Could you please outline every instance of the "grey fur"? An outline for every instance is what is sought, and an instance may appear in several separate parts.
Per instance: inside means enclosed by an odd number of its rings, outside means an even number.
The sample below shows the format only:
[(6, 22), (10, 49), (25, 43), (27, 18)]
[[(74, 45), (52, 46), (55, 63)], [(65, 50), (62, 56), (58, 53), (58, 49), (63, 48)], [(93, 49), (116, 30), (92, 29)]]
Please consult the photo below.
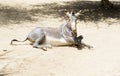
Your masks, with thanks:
[[(77, 29), (76, 26), (76, 17), (75, 15), (71, 13), (68, 17), (69, 17), (69, 19), (66, 23), (62, 25), (58, 28), (46, 27), (38, 27), (34, 29), (29, 33), (27, 38), (25, 38), (27, 39), (23, 41), (19, 41), (15, 39), (14, 38), (11, 42), (12, 45), (13, 43), (13, 41), (19, 42), (23, 42), (27, 40), (30, 40), (28, 41), (32, 42), (33, 45), (32, 46), (36, 48), (40, 48), (44, 50), (47, 50), (45, 49), (52, 46), (56, 46), (71, 45), (75, 45), (76, 43), (77, 32), (76, 29)], [(72, 30), (72, 27), (74, 27), (74, 30)]]

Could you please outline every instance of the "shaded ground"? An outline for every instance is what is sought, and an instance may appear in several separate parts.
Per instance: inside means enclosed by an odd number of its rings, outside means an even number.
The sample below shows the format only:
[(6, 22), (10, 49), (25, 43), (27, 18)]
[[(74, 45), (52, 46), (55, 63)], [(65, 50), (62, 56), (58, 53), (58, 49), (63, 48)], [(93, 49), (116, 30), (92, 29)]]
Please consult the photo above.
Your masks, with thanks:
[(119, 21), (120, 19), (120, 2), (116, 1), (117, 2), (111, 2), (114, 4), (114, 8), (112, 9), (108, 9), (110, 10), (105, 9), (102, 7), (100, 7), (100, 2), (98, 1), (69, 1), (71, 2), (66, 2), (52, 3), (48, 4), (48, 3), (43, 4), (39, 4), (29, 5), (29, 7), (17, 7), (5, 6), (1, 4), (0, 7), (0, 24), (6, 24), (4, 25), (11, 23), (15, 23), (13, 24), (17, 23), (26, 22), (26, 21), (28, 22), (30, 21), (31, 22), (40, 20), (38, 19), (45, 16), (52, 16), (56, 18), (65, 17), (64, 10), (66, 9), (70, 11), (72, 10), (77, 11), (82, 10), (82, 14), (79, 18), (80, 20), (87, 21), (94, 21), (92, 22), (102, 21), (109, 18), (113, 18)]

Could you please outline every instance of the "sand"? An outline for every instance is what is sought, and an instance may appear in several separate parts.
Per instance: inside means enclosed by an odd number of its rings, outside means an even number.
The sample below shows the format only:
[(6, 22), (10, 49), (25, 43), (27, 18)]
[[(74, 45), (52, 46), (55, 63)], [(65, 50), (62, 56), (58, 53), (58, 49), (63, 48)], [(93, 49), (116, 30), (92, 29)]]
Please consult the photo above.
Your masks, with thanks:
[[(45, 18), (42, 18), (42, 21), (35, 22), (31, 23), (29, 22), (18, 24), (9, 24), (9, 26), (6, 26), (0, 27), (0, 40), (1, 38), (0, 45), (0, 72), (1, 76), (3, 75), (12, 76), (120, 76), (120, 26), (120, 22), (113, 23), (110, 27), (105, 21), (96, 23), (92, 22), (88, 22), (80, 21), (77, 25), (78, 30), (78, 35), (83, 35), (84, 37), (83, 41), (88, 44), (94, 47), (92, 48), (94, 49), (89, 49), (85, 48), (81, 50), (76, 49), (78, 48), (72, 47), (67, 47), (69, 46), (63, 47), (53, 47), (52, 49), (48, 49), (48, 51), (42, 51), (44, 50), (34, 48), (30, 45), (29, 44), (29, 40), (24, 43), (14, 43), (19, 45), (12, 46), (11, 47), (10, 42), (13, 38), (16, 38), (20, 40), (24, 40), (27, 36), (28, 33), (34, 28), (39, 26), (52, 27), (57, 27), (66, 21), (60, 18), (49, 17), (49, 16)], [(5, 0), (6, 2), (11, 3), (9, 2), (14, 1), (14, 3), (19, 3), (20, 0), (11, 0), (12, 1)], [(32, 0), (26, 0), (24, 1), (30, 2), (34, 1)], [(61, 1), (61, 0), (52, 0), (53, 1), (57, 2)], [(39, 0), (38, 2), (42, 2), (44, 0)], [(37, 0), (35, 0), (36, 4), (37, 4)], [(47, 2), (51, 1), (51, 0), (47, 0), (49, 1)], [(98, 26), (100, 27), (96, 27), (96, 25)], [(66, 0), (62, 0), (63, 1), (65, 1)]]

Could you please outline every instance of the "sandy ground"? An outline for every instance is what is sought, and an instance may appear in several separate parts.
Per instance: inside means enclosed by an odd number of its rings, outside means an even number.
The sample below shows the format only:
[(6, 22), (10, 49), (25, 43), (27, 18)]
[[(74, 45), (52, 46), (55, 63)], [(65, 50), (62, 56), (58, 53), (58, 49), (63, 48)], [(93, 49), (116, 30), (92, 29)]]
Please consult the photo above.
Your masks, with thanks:
[[(52, 49), (48, 49), (48, 51), (44, 51), (40, 49), (33, 48), (29, 43), (28, 41), (24, 43), (15, 43), (19, 45), (15, 46), (10, 46), (10, 41), (14, 38), (21, 39), (19, 40), (24, 40), (27, 36), (28, 33), (34, 28), (38, 26), (43, 26), (47, 27), (48, 26), (57, 27), (61, 24), (65, 22), (65, 21), (60, 18), (46, 17), (48, 18), (42, 18), (42, 21), (31, 23), (28, 22), (19, 24), (10, 24), (10, 26), (8, 26), (0, 27), (0, 40), (1, 38), (0, 45), (0, 76), (5, 76), (3, 75), (12, 76), (120, 76), (120, 26), (120, 22), (113, 23), (110, 27), (106, 22), (106, 21), (96, 23), (90, 22), (79, 21), (77, 25), (78, 29), (78, 35), (83, 35), (84, 37), (83, 41), (88, 44), (93, 46), (94, 48), (90, 50), (86, 48), (79, 50), (77, 48), (71, 47), (53, 47)], [(14, 1), (19, 3), (20, 0), (12, 0), (9, 2)], [(31, 2), (34, 0), (30, 0), (27, 2)], [(38, 0), (40, 1), (38, 2), (42, 1), (44, 0)], [(60, 0), (55, 0), (58, 1), (62, 1)], [(115, 19), (111, 19), (111, 21), (113, 20)], [(47, 2), (52, 1), (50, 0)], [(100, 27), (95, 27), (98, 26)]]

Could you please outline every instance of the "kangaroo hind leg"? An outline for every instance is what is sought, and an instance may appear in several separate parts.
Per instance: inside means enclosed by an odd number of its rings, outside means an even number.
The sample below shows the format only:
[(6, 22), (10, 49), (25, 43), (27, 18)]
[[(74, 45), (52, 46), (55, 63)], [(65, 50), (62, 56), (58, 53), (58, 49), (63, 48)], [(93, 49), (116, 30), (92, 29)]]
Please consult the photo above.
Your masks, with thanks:
[(46, 44), (44, 43), (45, 39), (45, 35), (43, 36), (39, 37), (41, 38), (36, 39), (36, 40), (33, 45), (34, 48), (39, 48), (45, 51), (47, 51), (47, 48), (52, 48), (52, 46), (48, 44)]

